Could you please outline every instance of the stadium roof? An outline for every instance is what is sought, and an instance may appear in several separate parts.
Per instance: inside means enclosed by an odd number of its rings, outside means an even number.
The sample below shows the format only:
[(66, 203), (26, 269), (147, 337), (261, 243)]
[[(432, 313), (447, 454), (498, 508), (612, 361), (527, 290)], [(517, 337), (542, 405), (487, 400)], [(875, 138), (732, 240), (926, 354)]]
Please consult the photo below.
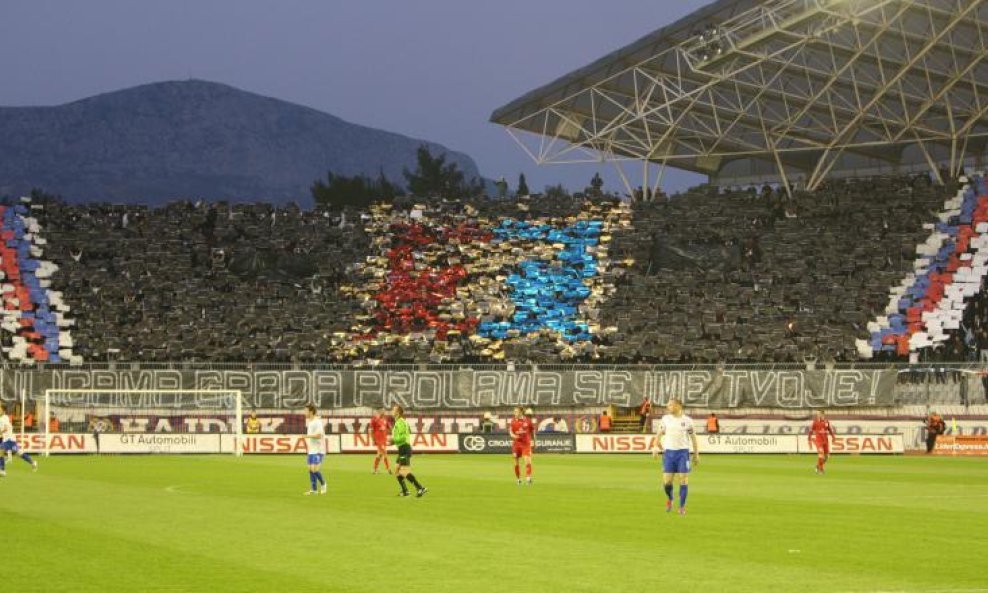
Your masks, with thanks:
[(965, 155), (983, 153), (988, 130), (988, 9), (980, 0), (721, 0), (495, 110), (490, 121), (503, 125), (538, 163), (636, 160), (660, 163), (712, 175), (738, 159), (768, 159), (783, 180), (797, 172), (813, 190), (842, 158), (859, 158), (901, 165), (906, 147), (918, 147), (909, 154), (934, 170), (941, 161), (959, 171)]

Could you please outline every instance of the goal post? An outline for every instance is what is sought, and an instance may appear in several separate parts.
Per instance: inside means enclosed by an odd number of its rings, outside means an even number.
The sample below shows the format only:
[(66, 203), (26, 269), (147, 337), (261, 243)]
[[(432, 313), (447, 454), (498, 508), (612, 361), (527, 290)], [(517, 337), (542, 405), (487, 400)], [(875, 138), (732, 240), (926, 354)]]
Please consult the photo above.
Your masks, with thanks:
[(45, 389), (42, 409), (42, 421), (38, 428), (44, 433), (43, 450), (45, 456), (55, 453), (120, 453), (173, 454), (205, 453), (242, 455), (244, 420), (243, 394), (240, 390), (222, 389)]

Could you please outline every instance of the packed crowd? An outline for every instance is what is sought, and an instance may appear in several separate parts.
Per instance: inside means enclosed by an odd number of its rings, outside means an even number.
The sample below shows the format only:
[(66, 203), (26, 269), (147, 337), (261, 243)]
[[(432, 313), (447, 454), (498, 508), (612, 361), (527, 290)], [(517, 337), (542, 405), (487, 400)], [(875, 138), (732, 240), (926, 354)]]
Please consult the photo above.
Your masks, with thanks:
[[(257, 205), (175, 203), (165, 207), (47, 204), (41, 222), (50, 258), (60, 266), (51, 282), (72, 306), (74, 351), (86, 360), (303, 362), (330, 361), (428, 362), (515, 361), (656, 362), (854, 360), (854, 341), (886, 303), (888, 291), (912, 265), (924, 228), (949, 189), (932, 185), (924, 176), (833, 182), (813, 194), (797, 192), (793, 200), (770, 188), (722, 192), (703, 188), (655, 202), (631, 204), (611, 198), (430, 201), (403, 198), (368, 211), (325, 212)], [(988, 339), (988, 328), (979, 322), (971, 331)]]
[(329, 332), (348, 327), (345, 320), (360, 312), (356, 304), (335, 295), (349, 263), (363, 258), (368, 244), (359, 213), (345, 212), (332, 216), (318, 212), (261, 205), (196, 204), (183, 202), (156, 209), (134, 206), (48, 204), (42, 222), (50, 256), (61, 266), (52, 283), (73, 307), (75, 351), (86, 360), (311, 361), (324, 361)]
[(752, 361), (857, 360), (854, 340), (865, 332), (867, 321), (886, 305), (888, 289), (913, 267), (916, 246), (924, 236), (923, 224), (932, 218), (949, 189), (933, 185), (926, 176), (830, 182), (815, 193), (796, 192), (792, 200), (769, 187), (717, 194), (690, 193), (656, 204), (642, 204), (636, 208), (632, 230), (617, 237), (611, 250), (617, 258), (628, 257), (638, 262), (603, 310), (605, 324), (620, 327), (611, 356), (620, 361)]

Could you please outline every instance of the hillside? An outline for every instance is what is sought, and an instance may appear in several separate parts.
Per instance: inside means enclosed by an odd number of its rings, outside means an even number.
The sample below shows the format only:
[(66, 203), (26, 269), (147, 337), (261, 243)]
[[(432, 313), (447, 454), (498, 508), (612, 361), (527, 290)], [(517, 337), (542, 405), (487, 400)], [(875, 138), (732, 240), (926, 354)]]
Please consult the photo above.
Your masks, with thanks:
[[(328, 170), (347, 175), (362, 173), (376, 176), (380, 169), (392, 180), (400, 180), (403, 167), (414, 168), (416, 149), (422, 140), (354, 124), (317, 110), (206, 81), (191, 80), (148, 84), (51, 107), (0, 107), (0, 196), (18, 196), (36, 186), (61, 195), (69, 202), (101, 201), (154, 204), (177, 198), (310, 203), (308, 187)], [(434, 153), (448, 152), (470, 178), (479, 175), (476, 165), (468, 156), (425, 141)]]

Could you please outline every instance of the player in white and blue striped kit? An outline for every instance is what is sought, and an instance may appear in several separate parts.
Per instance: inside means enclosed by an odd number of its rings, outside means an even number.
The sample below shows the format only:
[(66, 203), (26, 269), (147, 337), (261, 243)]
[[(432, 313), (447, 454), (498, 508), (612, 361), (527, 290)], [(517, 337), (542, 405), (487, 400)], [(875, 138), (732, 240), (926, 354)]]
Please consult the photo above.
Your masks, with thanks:
[(692, 465), (699, 464), (699, 452), (692, 419), (684, 414), (682, 402), (676, 399), (671, 399), (667, 406), (668, 413), (662, 417), (658, 430), (656, 445), (653, 453), (656, 458), (659, 453), (663, 453), (663, 486), (667, 497), (666, 512), (671, 512), (673, 503), (673, 484), (675, 477), (679, 477), (679, 514), (685, 515), (688, 490), (688, 475), (692, 469), (690, 447), (692, 443)]
[(8, 451), (14, 454), (20, 453), (20, 457), (26, 462), (30, 464), (36, 472), (38, 465), (27, 452), (22, 452), (14, 437), (13, 426), (4, 406), (0, 403), (0, 477), (6, 476), (6, 454)]

